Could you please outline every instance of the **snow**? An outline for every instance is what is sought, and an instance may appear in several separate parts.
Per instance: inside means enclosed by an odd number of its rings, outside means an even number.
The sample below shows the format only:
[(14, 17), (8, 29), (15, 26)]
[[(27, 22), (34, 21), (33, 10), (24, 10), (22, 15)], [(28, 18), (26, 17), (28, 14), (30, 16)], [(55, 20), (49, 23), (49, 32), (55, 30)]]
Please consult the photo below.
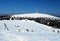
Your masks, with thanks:
[(13, 34), (2, 32), (0, 32), (0, 41), (27, 41), (25, 38), (17, 36)]
[[(40, 24), (32, 20), (32, 21), (31, 20), (0, 20), (0, 41), (60, 41), (60, 33), (57, 33), (57, 30), (59, 30), (60, 31), (60, 29), (55, 29), (51, 27), (42, 24)], [(53, 32), (52, 30), (55, 30), (56, 32)], [(6, 26), (7, 26), (7, 27), (9, 30), (6, 29)], [(28, 29), (29, 31), (25, 30)], [(4, 25), (5, 22), (5, 25)], [(5, 25), (7, 25), (5, 26)]]
[(45, 18), (43, 17), (51, 18), (55, 19), (53, 18), (58, 19), (59, 19), (59, 18), (51, 15), (39, 13), (30, 13), (26, 14), (18, 14), (10, 16), (12, 17), (32, 17), (33, 18), (42, 17)]

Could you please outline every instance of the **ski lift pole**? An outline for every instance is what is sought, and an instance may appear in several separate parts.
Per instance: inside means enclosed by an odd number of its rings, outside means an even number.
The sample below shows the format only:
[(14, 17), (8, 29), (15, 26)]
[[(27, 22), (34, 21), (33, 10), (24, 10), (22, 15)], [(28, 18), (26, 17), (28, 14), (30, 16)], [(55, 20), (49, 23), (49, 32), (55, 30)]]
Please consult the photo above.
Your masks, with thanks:
[(4, 25), (9, 32), (9, 30), (7, 26), (5, 22)]

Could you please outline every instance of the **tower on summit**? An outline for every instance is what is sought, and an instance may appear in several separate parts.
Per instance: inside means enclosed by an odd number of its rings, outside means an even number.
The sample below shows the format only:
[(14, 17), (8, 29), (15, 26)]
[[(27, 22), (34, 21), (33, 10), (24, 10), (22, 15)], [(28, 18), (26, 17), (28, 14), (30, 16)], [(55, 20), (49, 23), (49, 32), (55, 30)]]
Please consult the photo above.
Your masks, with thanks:
[(36, 13), (39, 13), (38, 10), (39, 9), (36, 9)]

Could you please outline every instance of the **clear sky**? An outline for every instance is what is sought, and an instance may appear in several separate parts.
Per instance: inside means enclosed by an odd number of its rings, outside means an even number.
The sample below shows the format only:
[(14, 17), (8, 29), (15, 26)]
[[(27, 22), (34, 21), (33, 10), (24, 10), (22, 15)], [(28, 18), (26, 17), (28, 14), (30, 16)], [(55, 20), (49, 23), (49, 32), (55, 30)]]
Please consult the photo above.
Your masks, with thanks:
[(0, 15), (10, 14), (15, 13), (25, 13), (36, 12), (36, 10), (37, 8), (40, 13), (45, 13), (50, 14), (55, 16), (60, 17), (60, 0), (0, 0)]

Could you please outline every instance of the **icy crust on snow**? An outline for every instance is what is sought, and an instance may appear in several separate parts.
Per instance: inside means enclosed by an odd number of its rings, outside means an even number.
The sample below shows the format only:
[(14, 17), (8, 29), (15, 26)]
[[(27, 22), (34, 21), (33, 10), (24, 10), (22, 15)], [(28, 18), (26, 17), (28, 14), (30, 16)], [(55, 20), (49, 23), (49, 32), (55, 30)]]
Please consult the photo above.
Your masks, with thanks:
[[(51, 27), (41, 24), (38, 23), (34, 21), (26, 20), (2, 20), (4, 21), (0, 21), (0, 41), (60, 41), (60, 33), (54, 32), (51, 30), (56, 30), (54, 31), (59, 30), (60, 31), (59, 29), (55, 29)], [(9, 30), (7, 30), (4, 24), (5, 23), (7, 27)], [(26, 31), (27, 28), (29, 31)], [(32, 32), (32, 30), (33, 30), (33, 31)]]
[(53, 18), (59, 19), (59, 18), (51, 15), (39, 13), (29, 13), (27, 14), (20, 14), (12, 15), (12, 17), (30, 17), (35, 18), (40, 17), (45, 18), (43, 17), (52, 18), (55, 19)]

